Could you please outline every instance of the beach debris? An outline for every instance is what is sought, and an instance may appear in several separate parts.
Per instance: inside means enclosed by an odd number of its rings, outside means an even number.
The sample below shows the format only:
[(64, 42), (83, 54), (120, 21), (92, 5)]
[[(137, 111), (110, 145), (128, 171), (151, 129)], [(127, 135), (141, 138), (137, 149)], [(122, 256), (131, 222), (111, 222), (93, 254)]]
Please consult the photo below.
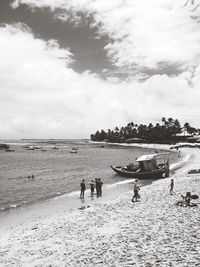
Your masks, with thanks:
[(35, 230), (39, 228), (36, 226), (34, 227), (30, 230)]
[(77, 209), (81, 210), (85, 210), (86, 208), (90, 208), (89, 204), (87, 207), (83, 205), (79, 208)]
[(188, 174), (195, 174), (200, 173), (200, 169), (192, 169), (188, 171)]
[(86, 207), (82, 205), (80, 208), (77, 209), (82, 210), (86, 209)]

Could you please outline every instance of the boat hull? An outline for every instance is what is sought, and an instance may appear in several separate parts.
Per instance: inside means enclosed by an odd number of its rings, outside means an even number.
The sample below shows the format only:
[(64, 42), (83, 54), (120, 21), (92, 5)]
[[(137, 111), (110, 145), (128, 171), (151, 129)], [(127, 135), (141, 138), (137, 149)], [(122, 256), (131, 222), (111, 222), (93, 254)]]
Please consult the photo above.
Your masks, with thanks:
[(169, 176), (169, 168), (167, 167), (160, 169), (153, 170), (148, 172), (139, 172), (123, 170), (122, 167), (117, 167), (111, 166), (112, 169), (119, 175), (125, 177), (133, 178), (144, 179), (157, 179), (167, 177)]
[(76, 150), (71, 150), (70, 153), (74, 153), (77, 154), (79, 152)]

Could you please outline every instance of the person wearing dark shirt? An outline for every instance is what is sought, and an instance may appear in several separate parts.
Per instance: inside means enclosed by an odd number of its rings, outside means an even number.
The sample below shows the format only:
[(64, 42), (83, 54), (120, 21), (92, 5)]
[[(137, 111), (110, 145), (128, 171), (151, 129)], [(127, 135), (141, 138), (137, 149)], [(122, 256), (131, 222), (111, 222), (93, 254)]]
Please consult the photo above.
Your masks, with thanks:
[(100, 196), (101, 198), (102, 194), (102, 187), (103, 183), (100, 177), (98, 180), (98, 185), (99, 189), (98, 192), (98, 196)]
[(91, 194), (92, 198), (94, 194), (94, 192), (95, 184), (93, 180), (92, 179), (90, 184)]
[(96, 194), (98, 198), (99, 188), (98, 183), (98, 179), (96, 178), (95, 179)]
[(84, 178), (80, 184), (81, 189), (80, 198), (84, 198), (84, 194), (86, 189), (85, 182)]

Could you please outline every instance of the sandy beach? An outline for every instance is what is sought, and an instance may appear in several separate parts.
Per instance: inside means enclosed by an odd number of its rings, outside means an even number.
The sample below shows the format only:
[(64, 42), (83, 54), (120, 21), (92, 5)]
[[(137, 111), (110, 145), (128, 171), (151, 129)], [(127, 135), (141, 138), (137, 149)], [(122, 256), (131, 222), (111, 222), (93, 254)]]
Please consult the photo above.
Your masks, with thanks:
[[(77, 209), (63, 212), (59, 212), (52, 216), (45, 216), (26, 223), (8, 229), (1, 234), (0, 241), (0, 266), (114, 266), (163, 266), (174, 266), (178, 267), (195, 266), (199, 266), (200, 262), (200, 206), (199, 199), (192, 201), (198, 205), (195, 207), (184, 207), (176, 206), (177, 201), (181, 199), (181, 195), (189, 191), (200, 196), (200, 174), (188, 175), (188, 170), (200, 166), (200, 149), (182, 149), (187, 155), (192, 154), (190, 161), (184, 163), (181, 169), (176, 170), (171, 177), (159, 180), (150, 185), (141, 188), (140, 192), (141, 198), (139, 202), (135, 203), (131, 203), (132, 190), (110, 199), (96, 204), (82, 210)], [(170, 179), (174, 177), (174, 195), (170, 195), (169, 190)]]

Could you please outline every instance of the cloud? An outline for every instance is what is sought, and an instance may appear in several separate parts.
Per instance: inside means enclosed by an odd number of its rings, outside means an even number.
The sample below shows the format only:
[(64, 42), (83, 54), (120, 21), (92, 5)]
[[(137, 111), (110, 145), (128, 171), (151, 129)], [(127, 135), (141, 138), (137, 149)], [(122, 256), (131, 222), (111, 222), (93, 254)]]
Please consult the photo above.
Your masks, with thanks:
[[(104, 129), (113, 128), (117, 125), (122, 126), (130, 121), (146, 123), (159, 121), (162, 116), (177, 118), (182, 122), (188, 121), (195, 126), (199, 126), (199, 106), (200, 66), (196, 49), (200, 35), (196, 30), (196, 22), (192, 21), (186, 11), (180, 11), (181, 15), (186, 21), (185, 31), (181, 20), (175, 22), (180, 24), (180, 33), (182, 45), (178, 40), (179, 47), (174, 43), (174, 51), (168, 50), (167, 46), (167, 38), (178, 33), (172, 29), (172, 25), (162, 25), (149, 26), (149, 34), (145, 44), (142, 27), (135, 36), (136, 40), (132, 39), (134, 36), (132, 28), (126, 28), (125, 32), (122, 27), (128, 23), (136, 23), (133, 18), (126, 22), (125, 16), (134, 11), (128, 1), (115, 1), (113, 5), (108, 1), (70, 1), (66, 3), (76, 10), (86, 10), (94, 13), (96, 24), (102, 18), (103, 25), (100, 29), (100, 35), (106, 30), (113, 38), (113, 42), (108, 51), (114, 53), (113, 57), (117, 57), (116, 63), (122, 66), (129, 55), (131, 61), (127, 60), (129, 68), (135, 61), (141, 69), (146, 65), (150, 68), (165, 58), (172, 62), (180, 61), (183, 66), (189, 66), (180, 73), (170, 77), (166, 74), (149, 76), (142, 83), (133, 77), (126, 81), (121, 81), (116, 78), (110, 78), (103, 80), (96, 75), (86, 72), (79, 74), (70, 68), (73, 56), (68, 49), (61, 49), (55, 40), (44, 41), (34, 37), (27, 25), (18, 24), (12, 25), (1, 25), (0, 30), (0, 121), (0, 138), (77, 138), (81, 137), (86, 138), (98, 129)], [(52, 9), (58, 7), (66, 8), (63, 1), (35, 1), (40, 7), (49, 5)], [(163, 1), (160, 5), (166, 13), (171, 7), (171, 1)], [(161, 40), (156, 44), (154, 28), (161, 34), (163, 30), (163, 38), (166, 43)], [(130, 44), (137, 44), (138, 51), (137, 55)], [(125, 2), (130, 8), (123, 10)], [(147, 21), (156, 24), (147, 16)], [(192, 37), (183, 34), (190, 32)], [(195, 49), (191, 52), (192, 42)], [(135, 5), (139, 5), (139, 1), (134, 1)], [(169, 20), (175, 19), (174, 14)], [(28, 4), (34, 1), (26, 0)], [(119, 38), (124, 34), (124, 40)], [(196, 55), (196, 61), (194, 61), (193, 55)], [(184, 51), (179, 51), (182, 46)], [(158, 1), (154, 0), (157, 4), (159, 9)], [(121, 7), (121, 14), (118, 13)], [(158, 48), (158, 55), (155, 53)], [(140, 44), (145, 50), (141, 49)]]
[[(176, 65), (183, 70), (191, 66), (198, 66), (200, 59), (200, 52), (199, 47), (200, 43), (199, 24), (197, 20), (193, 18), (194, 13), (189, 12), (188, 9), (182, 7), (183, 2), (171, 0), (136, 0), (132, 1), (120, 0), (113, 1), (91, 0), (67, 0), (40, 0), (36, 1), (30, 0), (18, 0), (18, 3), (24, 3), (33, 8), (37, 7), (40, 8), (48, 7), (54, 11), (59, 9), (62, 14), (73, 14), (76, 21), (80, 13), (85, 15), (83, 18), (87, 19), (88, 14), (92, 15), (93, 19), (93, 23), (89, 23), (91, 27), (98, 26), (99, 30), (99, 35), (107, 35), (113, 40), (105, 48), (109, 56), (117, 67), (130, 69), (134, 72), (142, 72), (144, 68), (155, 69), (159, 69), (161, 64), (172, 66)], [(73, 16), (66, 16), (61, 19), (72, 20)], [(58, 12), (58, 19), (60, 17)]]

